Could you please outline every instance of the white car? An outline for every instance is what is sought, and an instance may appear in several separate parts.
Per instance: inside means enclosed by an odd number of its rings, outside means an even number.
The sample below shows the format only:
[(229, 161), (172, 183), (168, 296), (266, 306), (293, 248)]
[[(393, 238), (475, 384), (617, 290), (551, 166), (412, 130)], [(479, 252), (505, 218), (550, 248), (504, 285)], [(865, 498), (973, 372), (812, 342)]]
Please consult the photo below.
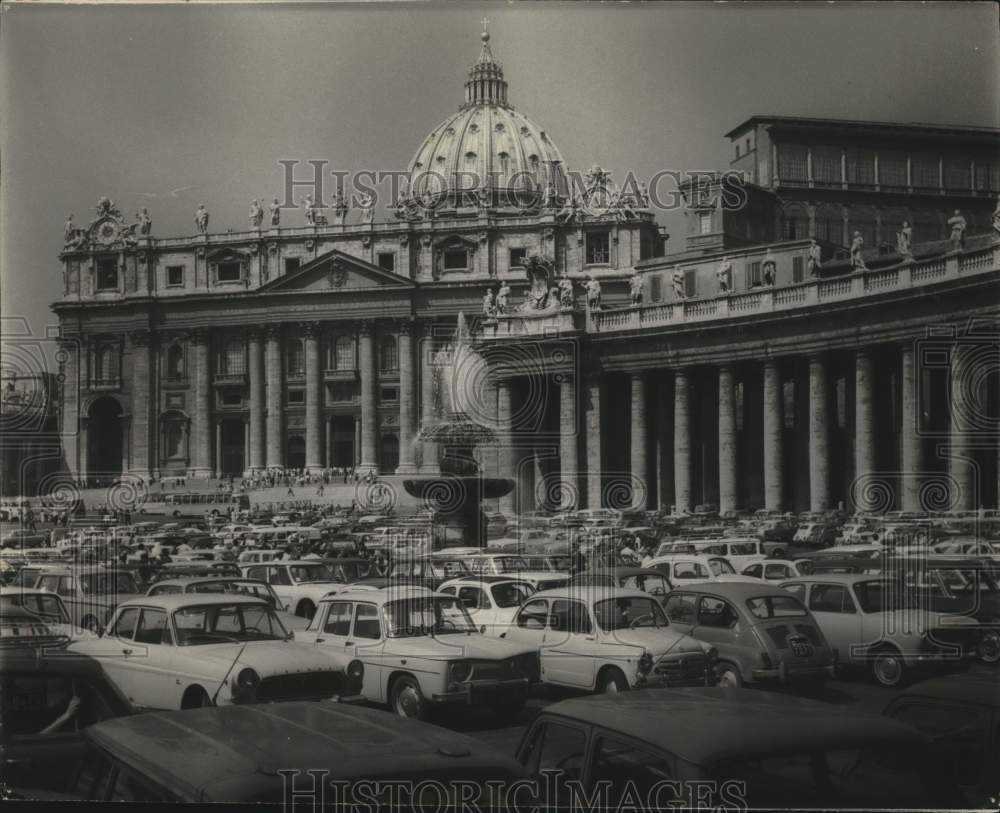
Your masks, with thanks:
[(643, 685), (678, 686), (705, 686), (715, 684), (715, 649), (672, 629), (659, 601), (643, 591), (609, 587), (586, 586), (565, 588), (536, 593), (522, 606), (505, 636), (506, 640), (533, 647), (539, 652), (542, 680), (546, 683), (599, 692), (616, 692)]
[(202, 593), (239, 594), (248, 595), (266, 600), (275, 610), (283, 626), (290, 632), (308, 627), (308, 619), (290, 613), (283, 609), (283, 605), (271, 586), (264, 582), (245, 578), (229, 576), (206, 576), (198, 577), (164, 579), (151, 586), (147, 592), (146, 596), (159, 596), (185, 593), (189, 594)]
[(766, 581), (779, 582), (798, 577), (808, 575), (812, 572), (812, 562), (807, 559), (794, 560), (778, 559), (769, 559), (764, 561), (751, 564), (743, 568), (742, 574), (756, 579), (762, 579)]
[(546, 570), (536, 571), (530, 570), (526, 561), (522, 556), (508, 553), (491, 553), (478, 552), (461, 554), (456, 557), (461, 560), (473, 575), (504, 575), (528, 582), (537, 590), (550, 589), (567, 584), (569, 574), (561, 574)]
[(659, 570), (666, 574), (671, 584), (675, 588), (689, 582), (720, 581), (733, 581), (737, 582), (758, 581), (752, 577), (738, 574), (726, 558), (721, 557), (692, 554), (670, 554), (663, 556), (656, 556), (643, 561), (642, 566)]
[(244, 565), (264, 563), (272, 561), (282, 555), (282, 551), (270, 549), (246, 549), (240, 552), (237, 561), (239, 565)]
[(278, 560), (254, 565), (239, 564), (242, 574), (246, 578), (264, 581), (271, 585), (282, 604), (281, 608), (305, 618), (311, 618), (320, 600), (329, 593), (343, 588), (344, 584), (334, 579), (326, 565), (316, 560)]
[(57, 636), (68, 640), (93, 639), (100, 637), (94, 633), (74, 625), (69, 612), (59, 595), (46, 591), (17, 587), (0, 587), (0, 616), (6, 615), (17, 608), (39, 618), (40, 622), (44, 623), (48, 631)]
[(470, 704), (487, 703), (504, 716), (514, 716), (524, 703), (527, 687), (538, 679), (538, 658), (535, 648), (482, 635), (458, 597), (406, 586), (375, 590), (346, 590), (323, 601), (306, 632), (295, 632), (295, 640), (310, 645), (346, 672), (352, 685), (360, 684), (360, 694), (369, 701), (388, 704), (395, 714), (424, 720), (434, 705), (447, 703)]
[(471, 618), (483, 634), (498, 637), (509, 628), (520, 605), (536, 591), (529, 582), (508, 576), (494, 575), (473, 575), (450, 580), (444, 583), (438, 588), (438, 592), (457, 596), (467, 609)]
[(210, 594), (178, 594), (134, 599), (119, 605), (102, 639), (73, 642), (68, 649), (96, 658), (114, 683), (136, 707), (165, 710), (243, 703), (332, 698), (345, 688), (346, 678), (329, 660), (292, 641), (267, 601), (249, 596)]
[(866, 667), (879, 684), (888, 687), (900, 687), (917, 673), (948, 672), (962, 667), (976, 656), (979, 639), (978, 623), (971, 617), (933, 611), (928, 607), (898, 607), (898, 589), (878, 575), (821, 573), (784, 582), (779, 586), (795, 595), (806, 605), (831, 647), (836, 650), (841, 665)]

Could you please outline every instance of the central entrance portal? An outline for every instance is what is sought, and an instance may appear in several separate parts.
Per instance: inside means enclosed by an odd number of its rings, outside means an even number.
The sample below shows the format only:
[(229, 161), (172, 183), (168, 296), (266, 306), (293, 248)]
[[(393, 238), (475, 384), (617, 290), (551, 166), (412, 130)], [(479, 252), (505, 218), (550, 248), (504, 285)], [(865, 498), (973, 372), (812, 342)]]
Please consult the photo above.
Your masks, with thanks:
[(351, 416), (334, 416), (331, 422), (332, 434), (330, 466), (337, 468), (351, 468), (356, 464), (355, 449), (355, 418)]

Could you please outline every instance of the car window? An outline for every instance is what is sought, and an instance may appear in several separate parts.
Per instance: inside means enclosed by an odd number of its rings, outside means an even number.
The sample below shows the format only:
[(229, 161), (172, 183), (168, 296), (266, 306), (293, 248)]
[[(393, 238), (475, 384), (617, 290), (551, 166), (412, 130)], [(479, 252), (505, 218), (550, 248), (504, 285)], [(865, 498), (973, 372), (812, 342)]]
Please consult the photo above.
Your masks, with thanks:
[[(764, 579), (782, 579), (792, 577), (793, 575), (787, 565), (781, 564), (769, 564), (764, 567)], [(757, 566), (757, 573), (759, 574), (761, 566)]]
[(114, 637), (124, 639), (132, 639), (134, 635), (139, 612), (138, 608), (126, 608), (119, 614), (114, 627), (110, 634)]
[[(612, 800), (624, 799), (626, 792), (637, 793), (640, 799), (650, 798), (650, 793), (657, 784), (673, 778), (665, 755), (611, 738), (603, 737), (598, 741), (594, 756), (591, 777), (593, 783), (606, 783), (610, 790), (608, 798)], [(680, 801), (680, 794), (671, 797), (668, 789), (660, 785), (655, 796), (658, 808), (665, 802)]]
[(990, 718), (989, 708), (968, 703), (948, 702), (908, 698), (897, 701), (886, 715), (901, 721), (934, 738), (937, 746), (937, 753), (948, 762), (955, 778), (961, 785), (976, 785), (985, 771), (985, 757), (989, 750)]
[(345, 636), (349, 636), (352, 610), (352, 604), (349, 602), (331, 602), (329, 611), (326, 622), (324, 626), (324, 633), (332, 635)]
[(549, 721), (540, 726), (525, 752), (521, 756), (522, 763), (528, 767), (532, 774), (536, 775), (541, 771), (561, 771), (560, 781), (580, 780), (585, 757), (587, 736), (584, 729)]
[(378, 608), (372, 604), (361, 603), (357, 605), (353, 634), (355, 638), (374, 640), (381, 640), (381, 630), (378, 611)]
[(704, 579), (708, 578), (708, 570), (702, 564), (693, 562), (678, 562), (674, 564), (673, 573), (673, 577), (677, 579)]
[(670, 589), (670, 585), (664, 577), (659, 575), (641, 574), (625, 580), (625, 582), (622, 586), (641, 590), (655, 596), (662, 597), (666, 595)]
[(709, 559), (709, 567), (713, 575), (717, 576), (722, 575), (730, 575), (735, 574), (735, 571), (731, 564), (726, 559), (719, 557)]
[(34, 674), (5, 674), (2, 679), (2, 715), (4, 736), (24, 736), (74, 732), (78, 724), (75, 715), (56, 731), (45, 732), (45, 729), (57, 721), (66, 711), (73, 697), (77, 695), (75, 689), (76, 676), (66, 675)]
[(762, 565), (758, 564), (754, 564), (747, 567), (743, 569), (743, 574), (753, 577), (760, 578), (762, 574)]
[(148, 593), (149, 596), (154, 596), (172, 594), (179, 594), (183, 592), (183, 588), (179, 585), (173, 584), (167, 585), (159, 585), (152, 587)]
[(549, 618), (549, 626), (553, 630), (574, 634), (588, 634), (592, 632), (592, 626), (588, 610), (583, 602), (561, 599), (557, 599), (552, 602)]
[(246, 574), (248, 578), (259, 580), (267, 580), (267, 568), (263, 567), (252, 567), (247, 569)]
[(142, 610), (135, 633), (134, 640), (138, 643), (171, 645), (172, 641), (165, 611), (149, 609)]
[(730, 554), (739, 556), (756, 555), (758, 552), (756, 543), (739, 543), (739, 544), (730, 544)]
[(522, 628), (529, 629), (541, 630), (545, 629), (548, 617), (548, 602), (544, 599), (539, 599), (528, 602), (524, 605), (519, 612), (517, 618), (517, 626)]
[(738, 615), (736, 611), (729, 603), (724, 600), (708, 596), (701, 596), (698, 603), (698, 625), (726, 629), (734, 629), (738, 623)]
[(829, 584), (814, 584), (809, 599), (809, 610), (816, 612), (823, 612), (843, 614), (855, 613), (856, 610), (845, 585)]
[(783, 589), (795, 596), (801, 601), (805, 601), (806, 585), (801, 583), (795, 583), (791, 584), (782, 585), (782, 589)]
[(523, 603), (534, 591), (530, 584), (524, 583), (519, 583), (510, 582), (497, 584), (492, 586), (492, 599), (496, 606), (504, 609), (516, 607)]
[(461, 587), (458, 591), (458, 597), (468, 609), (489, 609), (491, 605), (483, 590), (478, 587), (472, 586)]
[(75, 586), (74, 579), (68, 576), (64, 576), (59, 579), (57, 591), (58, 595), (65, 597), (71, 597), (75, 595)]
[(695, 606), (695, 597), (687, 594), (676, 594), (668, 597), (665, 606), (666, 612), (670, 621), (685, 624), (694, 624), (696, 615)]
[(806, 609), (798, 599), (792, 596), (766, 596), (748, 599), (745, 605), (756, 618), (765, 619), (788, 617), (803, 617), (807, 615)]

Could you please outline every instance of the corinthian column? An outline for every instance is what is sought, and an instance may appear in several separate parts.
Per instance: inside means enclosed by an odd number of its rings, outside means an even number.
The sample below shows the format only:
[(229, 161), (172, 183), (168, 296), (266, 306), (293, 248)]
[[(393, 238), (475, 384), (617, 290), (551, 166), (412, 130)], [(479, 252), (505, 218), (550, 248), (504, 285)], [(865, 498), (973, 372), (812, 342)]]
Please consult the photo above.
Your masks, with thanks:
[(562, 373), (560, 378), (560, 477), (562, 482), (561, 495), (561, 510), (573, 510), (578, 507), (578, 488), (577, 419), (576, 388), (574, 379), (571, 373)]
[(821, 356), (814, 356), (809, 359), (809, 467), (810, 489), (810, 510), (816, 512), (829, 509), (829, 492), (828, 423), (826, 366)]
[(318, 323), (310, 322), (303, 325), (304, 339), (304, 352), (306, 387), (305, 395), (306, 403), (306, 469), (312, 471), (321, 470), (323, 466), (322, 421), (322, 372), (320, 362), (320, 333)]
[(689, 409), (689, 377), (686, 371), (678, 370), (675, 374), (674, 399), (674, 454), (675, 512), (682, 513), (690, 511), (691, 493), (691, 433)]
[(586, 392), (586, 435), (585, 439), (587, 460), (587, 503), (588, 509), (602, 508), (602, 472), (601, 438), (600, 377), (595, 374), (587, 381)]
[[(860, 485), (851, 491), (857, 495), (862, 495), (867, 491), (863, 486), (864, 480), (875, 470), (874, 447), (874, 386), (871, 354), (865, 349), (859, 349), (855, 356), (855, 454), (854, 481)], [(868, 506), (862, 505), (858, 508), (865, 510)]]
[(205, 329), (199, 328), (192, 331), (192, 342), (194, 350), (194, 407), (192, 415), (192, 466), (190, 473), (192, 477), (209, 478), (213, 469), (210, 416), (211, 416), (211, 377), (209, 343), (209, 334)]
[[(498, 439), (498, 461), (500, 477), (514, 479), (513, 462), (513, 447), (512, 404), (511, 381), (507, 379), (501, 379), (497, 381), (498, 404), (497, 409)], [(514, 491), (500, 498), (500, 512), (510, 517), (514, 512), (516, 485)]]
[(268, 468), (284, 468), (283, 451), (283, 417), (282, 334), (280, 325), (269, 325), (266, 334), (266, 378), (267, 384), (266, 401), (267, 405), (266, 428), (266, 456)]
[(719, 512), (724, 513), (737, 509), (737, 455), (736, 432), (736, 412), (733, 371), (729, 366), (721, 366), (718, 373), (718, 391), (719, 405), (718, 428), (719, 490)]
[(905, 511), (920, 511), (921, 472), (923, 465), (917, 393), (919, 388), (912, 345), (905, 345), (901, 352), (901, 412), (901, 447), (900, 451), (901, 473), (901, 508)]
[(971, 403), (972, 395), (967, 379), (967, 371), (968, 360), (960, 345), (952, 348), (950, 370), (950, 445), (948, 463), (948, 470), (952, 485), (952, 509), (957, 510), (970, 510), (974, 503), (974, 462), (971, 456), (968, 417), (976, 407)]
[(410, 474), (416, 472), (415, 457), (415, 421), (416, 413), (412, 340), (411, 336), (413, 325), (411, 321), (405, 319), (400, 325), (398, 339), (398, 360), (400, 381), (399, 392), (399, 462), (396, 474)]
[(258, 328), (251, 328), (248, 332), (248, 362), (250, 406), (249, 413), (249, 447), (248, 468), (252, 471), (261, 471), (265, 465), (266, 434), (265, 419), (265, 385), (263, 351), (261, 332)]
[(366, 321), (360, 325), (359, 363), (361, 383), (361, 461), (359, 468), (363, 473), (378, 467), (376, 447), (377, 414), (375, 394), (374, 326), (372, 322)]
[(630, 466), (633, 485), (632, 508), (640, 511), (645, 508), (648, 485), (648, 473), (646, 447), (646, 417), (644, 377), (642, 373), (636, 373), (631, 375), (631, 385)]
[(767, 361), (764, 366), (764, 379), (763, 383), (764, 411), (763, 417), (764, 437), (763, 451), (764, 471), (765, 508), (770, 511), (781, 510), (783, 495), (782, 444), (783, 420), (783, 405), (781, 379), (778, 364), (774, 361)]
[[(436, 370), (434, 364), (433, 334), (431, 325), (425, 323), (422, 336), (418, 350), (421, 368), (421, 421), (424, 426), (428, 426), (436, 422), (435, 405)], [(437, 443), (423, 442), (421, 446), (421, 461), (420, 472), (424, 474), (439, 474), (438, 449)]]
[(159, 434), (153, 431), (155, 424), (151, 419), (152, 409), (151, 384), (153, 361), (151, 350), (152, 337), (149, 330), (137, 330), (130, 333), (132, 379), (131, 383), (132, 419), (131, 427), (132, 437), (131, 447), (132, 455), (129, 468), (130, 472), (143, 478), (150, 477), (151, 459), (150, 451), (151, 441)]

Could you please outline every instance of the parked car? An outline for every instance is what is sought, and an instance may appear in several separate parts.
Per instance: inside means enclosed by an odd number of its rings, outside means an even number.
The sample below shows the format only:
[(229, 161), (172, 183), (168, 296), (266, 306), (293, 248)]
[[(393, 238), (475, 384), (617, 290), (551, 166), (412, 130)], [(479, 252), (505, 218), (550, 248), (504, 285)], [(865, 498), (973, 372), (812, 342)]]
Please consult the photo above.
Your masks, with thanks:
[(127, 571), (99, 566), (71, 567), (45, 569), (39, 576), (34, 586), (38, 590), (56, 593), (63, 601), (70, 613), (73, 624), (98, 635), (119, 603), (142, 596), (142, 592), (133, 574)]
[(824, 573), (783, 582), (781, 587), (806, 605), (832, 647), (837, 650), (840, 663), (847, 667), (865, 667), (879, 684), (888, 687), (898, 687), (920, 674), (966, 668), (969, 659), (976, 657), (979, 639), (978, 628), (972, 629), (962, 621), (975, 624), (974, 620), (943, 614), (924, 606), (900, 605), (889, 581), (878, 575)]
[(545, 572), (568, 576), (573, 571), (573, 559), (571, 555), (552, 554), (526, 553), (521, 556), (527, 567), (528, 571)]
[(515, 715), (524, 705), (527, 687), (539, 679), (538, 658), (533, 648), (485, 636), (480, 631), (457, 596), (431, 592), (421, 587), (393, 586), (385, 590), (349, 589), (323, 600), (307, 631), (295, 633), (295, 640), (314, 649), (317, 655), (328, 658), (360, 687), (360, 695), (372, 702), (387, 703), (397, 715), (425, 719), (434, 707), (443, 704), (487, 704), (503, 715)]
[(671, 584), (666, 574), (660, 570), (650, 568), (630, 567), (588, 569), (577, 573), (571, 579), (568, 586), (595, 586), (618, 587), (646, 592), (662, 601), (671, 588)]
[(71, 643), (69, 649), (98, 659), (109, 676), (136, 707), (159, 709), (183, 709), (209, 705), (299, 699), (325, 699), (343, 693), (347, 679), (328, 660), (291, 640), (268, 601), (243, 595), (215, 594), (177, 594), (139, 598), (119, 605), (103, 639)]
[[(531, 723), (516, 752), (518, 761), (533, 775), (559, 770), (545, 786), (565, 800), (572, 786), (591, 799), (602, 782), (606, 796), (598, 796), (606, 810), (631, 805), (639, 809), (797, 809), (955, 808), (964, 806), (964, 796), (948, 772), (941, 769), (924, 738), (910, 727), (894, 721), (838, 707), (833, 714), (831, 704), (770, 692), (723, 688), (694, 688), (568, 699), (548, 706)], [(536, 800), (539, 809), (546, 809), (546, 799)]]
[(970, 807), (981, 808), (995, 806), (1000, 794), (1000, 695), (994, 675), (969, 673), (925, 680), (896, 694), (882, 712), (885, 716), (910, 725), (932, 739), (935, 758), (949, 770), (961, 787)]
[[(303, 797), (290, 795), (310, 781), (311, 771), (321, 772), (320, 786), (333, 788), (322, 798), (331, 806), (336, 802), (346, 808), (394, 806), (377, 790), (379, 782), (408, 783), (394, 786), (396, 806), (419, 809), (421, 798), (408, 798), (404, 789), (426, 787), (425, 781), (444, 783), (457, 777), (473, 777), (464, 783), (474, 791), (487, 781), (504, 787), (526, 775), (517, 762), (477, 739), (428, 724), (395, 719), (381, 711), (342, 704), (299, 701), (262, 706), (229, 706), (180, 712), (150, 713), (94, 725), (85, 732), (92, 749), (81, 771), (77, 772), (66, 798), (105, 802), (230, 804), (297, 807)], [(285, 770), (298, 772), (293, 784)], [(316, 809), (325, 809), (322, 800), (316, 799)], [(375, 796), (361, 796), (365, 789)]]
[(834, 544), (838, 535), (837, 526), (821, 522), (808, 522), (799, 525), (792, 538), (792, 543), (798, 545), (823, 548)]
[(465, 606), (471, 618), (482, 634), (498, 637), (508, 629), (518, 609), (536, 590), (530, 583), (509, 576), (487, 575), (480, 576), (468, 575), (445, 582), (438, 588), (438, 592), (456, 596)]
[(717, 556), (708, 556), (692, 554), (669, 554), (644, 560), (642, 567), (659, 570), (665, 574), (675, 588), (687, 582), (713, 581), (728, 582), (740, 582), (757, 581), (748, 576), (738, 575), (727, 559)]
[[(532, 584), (536, 590), (550, 589), (565, 584), (568, 580), (568, 574), (561, 574), (546, 570), (534, 571), (529, 568), (526, 560), (518, 555), (506, 553), (485, 553), (481, 551), (473, 551), (459, 555), (459, 559), (466, 567), (470, 573), (485, 575), (503, 575), (512, 576)], [(434, 558), (440, 556), (435, 553)]]
[(157, 582), (147, 592), (146, 596), (201, 593), (242, 594), (264, 599), (274, 608), (283, 626), (290, 631), (308, 627), (308, 619), (289, 613), (270, 585), (259, 580), (231, 577), (195, 577), (193, 578), (168, 579)]
[(434, 557), (427, 556), (398, 558), (392, 561), (388, 575), (391, 579), (398, 580), (402, 583), (420, 584), (434, 591), (446, 581), (470, 573), (463, 560), (447, 550)]
[(801, 601), (780, 588), (760, 581), (730, 582), (685, 583), (668, 594), (664, 605), (672, 626), (717, 649), (719, 659), (718, 672), (720, 685), (737, 687), (750, 683), (791, 683), (820, 680), (834, 675), (834, 655), (815, 619)]
[(343, 582), (338, 582), (324, 563), (317, 560), (282, 560), (256, 565), (245, 565), (240, 568), (243, 576), (247, 578), (264, 581), (272, 586), (283, 606), (282, 608), (304, 618), (311, 619), (320, 600), (328, 593), (343, 588)]
[(614, 692), (647, 685), (710, 685), (715, 682), (713, 647), (698, 642), (670, 624), (659, 601), (643, 591), (613, 587), (587, 586), (556, 589), (535, 594), (520, 609), (504, 638), (531, 647), (540, 654), (542, 680), (546, 683), (599, 692)]
[(812, 563), (808, 560), (769, 559), (765, 561), (753, 563), (743, 568), (742, 575), (771, 582), (779, 582), (802, 575), (806, 575), (812, 572)]

